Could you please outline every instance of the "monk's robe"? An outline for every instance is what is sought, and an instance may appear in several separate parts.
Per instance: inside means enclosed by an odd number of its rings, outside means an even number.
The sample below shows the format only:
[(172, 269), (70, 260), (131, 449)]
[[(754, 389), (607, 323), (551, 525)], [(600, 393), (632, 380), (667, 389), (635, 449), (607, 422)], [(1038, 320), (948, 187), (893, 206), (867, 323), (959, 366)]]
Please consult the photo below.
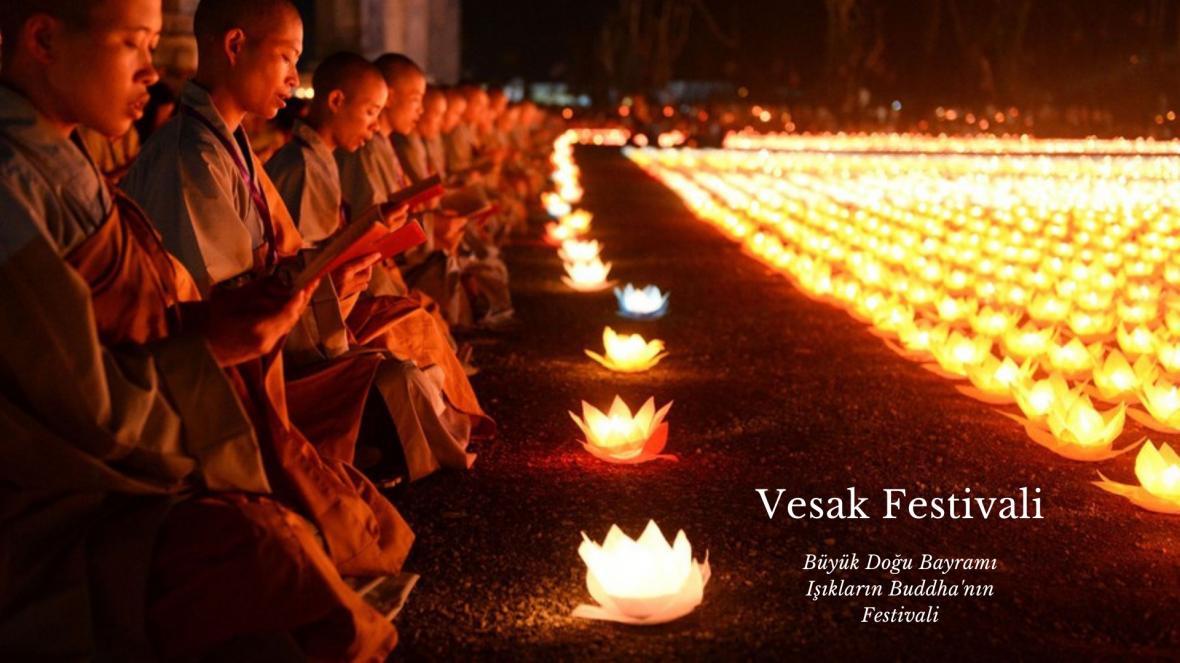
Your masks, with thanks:
[[(486, 321), (510, 318), (513, 314), (507, 265), (500, 256), (498, 247), (488, 241), (475, 228), (467, 228), (461, 244), (462, 255), (456, 257), (460, 272), (487, 301)], [(448, 175), (444, 161), (431, 156), (421, 138), (416, 134), (405, 135), (395, 132), (390, 137), (401, 169), (415, 182), (437, 174), (446, 181)]]
[(396, 631), (341, 580), (340, 571), (367, 574), (397, 573), (413, 538), (401, 517), (360, 474), (343, 464), (318, 462), (308, 442), (282, 417), (281, 380), (268, 379), (282, 366), (257, 360), (223, 371), (202, 336), (203, 305), (189, 275), (163, 248), (151, 225), (125, 197), (112, 195), (78, 141), (63, 138), (21, 95), (0, 86), (0, 326), (0, 650), (7, 660), (149, 660), (206, 654), (231, 639), (275, 634), (272, 645), (298, 648), (313, 660), (374, 660), (385, 656), (396, 643)]
[[(439, 381), (448, 407), (468, 416), (473, 424), (490, 430), (491, 422), (481, 408), (461, 363), (449, 342), (449, 333), (444, 322), (427, 312), (415, 298), (363, 293), (346, 321), (354, 337), (366, 341), (365, 345), (389, 350), (398, 358), (412, 361), (428, 375)], [(266, 170), (306, 242), (322, 241), (336, 232), (347, 219), (344, 210), (336, 161), (331, 151), (314, 129), (302, 122), (296, 122), (293, 140), (277, 152), (266, 164)], [(449, 420), (456, 414), (448, 411), (442, 415)], [(456, 439), (460, 443), (466, 444), (466, 439)]]
[[(206, 91), (191, 82), (182, 89), (178, 114), (151, 137), (122, 184), (125, 190), (144, 207), (161, 232), (165, 245), (193, 274), (203, 291), (213, 287), (233, 287), (236, 283), (275, 272), (280, 262), (293, 259), (304, 244), (276, 190), (251, 150), (243, 129), (230, 133)], [(470, 422), (466, 417), (447, 420), (445, 405), (428, 377), (411, 364), (375, 350), (353, 351), (345, 321), (355, 297), (340, 301), (329, 278), (324, 278), (306, 313), (285, 340), (283, 354), (293, 370), (286, 387), (289, 416), (324, 457), (351, 462), (363, 422), (370, 441), (389, 458), (405, 449), (406, 472), (412, 480), (446, 466), (466, 466), (471, 461), (455, 438), (467, 438)], [(371, 417), (375, 406), (392, 420), (401, 448)]]
[[(395, 192), (411, 184), (412, 180), (406, 176), (389, 138), (379, 131), (360, 148), (352, 153), (337, 148), (335, 155), (338, 165), (343, 200), (346, 209), (359, 211), (384, 202)], [(460, 267), (458, 259), (430, 246), (409, 252), (405, 255), (400, 280), (404, 275), (402, 295), (412, 288), (425, 294), (427, 300), (437, 303), (442, 319), (450, 325), (469, 326), (472, 322), (470, 303), (460, 284)], [(432, 228), (425, 227), (428, 238), (432, 238)], [(399, 272), (396, 268), (388, 269), (391, 275)]]
[(449, 172), (457, 174), (464, 173), (473, 167), (476, 157), (476, 141), (472, 129), (466, 122), (461, 120), (451, 131), (444, 134), (443, 138), (446, 149), (446, 167)]

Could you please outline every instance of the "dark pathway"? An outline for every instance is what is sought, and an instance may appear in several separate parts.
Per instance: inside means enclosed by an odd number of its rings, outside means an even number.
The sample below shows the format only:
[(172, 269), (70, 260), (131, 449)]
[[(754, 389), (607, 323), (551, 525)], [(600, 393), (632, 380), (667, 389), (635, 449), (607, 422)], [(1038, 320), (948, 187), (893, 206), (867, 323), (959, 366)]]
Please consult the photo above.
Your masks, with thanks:
[[(577, 155), (597, 238), (622, 282), (656, 283), (672, 292), (669, 316), (651, 324), (617, 319), (612, 294), (572, 294), (560, 282), (561, 265), (553, 250), (539, 245), (516, 247), (509, 253), (522, 332), (477, 352), (476, 390), (500, 425), (500, 438), (482, 448), (473, 472), (436, 476), (410, 486), (396, 500), (419, 536), (408, 568), (423, 575), (399, 621), (401, 657), (612, 658), (626, 656), (697, 658), (801, 657), (982, 658), (999, 653), (1166, 657), (1180, 653), (1180, 520), (1141, 511), (1089, 485), (1096, 467), (1062, 460), (1027, 440), (1019, 426), (956, 392), (950, 383), (898, 357), (841, 311), (808, 300), (689, 214), (677, 199), (615, 152), (580, 149)], [(654, 517), (668, 535), (685, 528), (699, 558), (708, 549), (713, 571), (701, 608), (679, 622), (645, 629), (572, 619), (571, 608), (587, 599), (584, 567), (576, 552), (582, 529), (598, 541), (614, 521), (634, 536)], [(808, 582), (829, 577), (800, 569), (806, 553), (997, 557), (996, 572), (902, 575), (995, 584), (994, 598), (807, 599)], [(653, 394), (659, 404), (671, 399), (669, 452), (679, 454), (680, 462), (608, 467), (583, 452), (567, 413), (584, 399), (604, 407), (617, 392), (635, 406)], [(981, 495), (1010, 496), (1019, 486), (1042, 487), (1045, 520), (880, 520), (882, 488), (897, 487), (928, 497), (966, 487)], [(877, 518), (859, 521), (768, 520), (754, 487), (787, 488), (787, 495), (838, 496), (851, 484), (873, 501)], [(665, 339), (672, 354), (650, 373), (629, 376), (610, 373), (582, 355), (583, 348), (599, 348), (603, 325)], [(864, 604), (886, 607), (940, 605), (940, 622), (932, 625), (860, 623)], [(1123, 481), (1130, 477), (1134, 454), (1101, 466)], [(832, 577), (855, 582), (887, 581), (898, 576), (865, 571)]]

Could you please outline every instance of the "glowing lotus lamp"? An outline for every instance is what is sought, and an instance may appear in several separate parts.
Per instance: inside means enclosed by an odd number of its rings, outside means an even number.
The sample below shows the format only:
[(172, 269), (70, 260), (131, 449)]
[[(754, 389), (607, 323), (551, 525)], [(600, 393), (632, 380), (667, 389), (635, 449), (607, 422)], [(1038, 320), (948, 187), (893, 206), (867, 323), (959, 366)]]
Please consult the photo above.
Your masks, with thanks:
[(590, 240), (586, 241), (574, 239), (567, 239), (562, 242), (561, 247), (558, 252), (559, 257), (565, 262), (583, 262), (591, 260), (599, 256), (602, 248), (597, 240)]
[(555, 222), (549, 222), (545, 224), (545, 236), (544, 241), (553, 246), (563, 246), (566, 241), (577, 238), (578, 234), (574, 229)]
[(1038, 357), (1045, 353), (1049, 347), (1056, 332), (1054, 327), (1039, 328), (1034, 324), (1030, 323), (1018, 328), (1010, 329), (1001, 337), (1001, 344), (1004, 351), (1016, 359), (1025, 360)]
[(611, 262), (604, 263), (597, 257), (590, 261), (573, 263), (568, 262), (564, 263), (564, 268), (568, 275), (562, 277), (563, 282), (572, 289), (583, 292), (596, 292), (612, 287), (613, 282), (607, 280), (611, 267)]
[(992, 339), (985, 337), (977, 337), (973, 338), (956, 331), (951, 331), (944, 341), (930, 343), (930, 350), (941, 369), (952, 376), (965, 377), (968, 367), (980, 364), (989, 356), (992, 345)]
[(1092, 370), (1096, 362), (1096, 355), (1100, 355), (1102, 348), (1101, 342), (1087, 347), (1078, 338), (1073, 338), (1064, 345), (1050, 344), (1047, 350), (1047, 362), (1052, 369), (1059, 372), (1065, 377), (1071, 379), (1081, 377)]
[(621, 317), (638, 320), (648, 320), (661, 318), (666, 314), (668, 307), (669, 293), (662, 293), (656, 285), (648, 285), (641, 289), (628, 282), (622, 289), (616, 288), (614, 290), (618, 304), (618, 313)]
[(1155, 372), (1149, 357), (1143, 356), (1132, 366), (1119, 350), (1111, 350), (1100, 365), (1096, 365), (1093, 370), (1093, 381), (1099, 398), (1109, 402), (1133, 402), (1138, 399), (1135, 394), (1143, 380), (1152, 380)]
[(1024, 366), (1018, 366), (1009, 356), (1000, 360), (988, 354), (982, 363), (967, 367), (966, 374), (973, 386), (969, 387), (957, 384), (956, 388), (962, 393), (987, 403), (998, 404), (1012, 403), (1014, 399), (1011, 394), (1015, 383), (1029, 379), (1033, 371), (1031, 362), (1026, 362)]
[(1156, 348), (1156, 357), (1163, 369), (1171, 373), (1180, 372), (1180, 343), (1167, 341), (1158, 341)]
[(1154, 353), (1156, 341), (1154, 334), (1147, 328), (1143, 326), (1137, 326), (1127, 331), (1125, 326), (1120, 324), (1116, 330), (1116, 338), (1119, 346), (1126, 354), (1135, 356)]
[(567, 227), (580, 234), (588, 231), (592, 220), (592, 216), (587, 210), (578, 210), (562, 216), (559, 221), (560, 225)]
[(1109, 492), (1125, 497), (1134, 504), (1150, 511), (1169, 514), (1180, 514), (1180, 458), (1167, 443), (1162, 443), (1157, 450), (1151, 440), (1146, 440), (1137, 455), (1135, 466), (1135, 473), (1141, 485), (1137, 486), (1110, 481), (1100, 473), (1101, 481), (1093, 482), (1099, 487)]
[(609, 326), (603, 330), (604, 356), (590, 350), (584, 350), (587, 355), (610, 370), (630, 373), (646, 371), (653, 367), (666, 355), (663, 341), (658, 339), (648, 341), (638, 334), (618, 334)]
[(573, 611), (572, 616), (640, 625), (665, 623), (687, 615), (702, 602), (704, 587), (710, 576), (709, 559), (699, 562), (693, 559), (691, 546), (684, 532), (680, 530), (671, 546), (654, 521), (649, 521), (644, 531), (637, 540), (630, 539), (617, 525), (612, 525), (602, 544), (591, 541), (584, 532), (579, 554), (587, 567), (587, 589), (598, 605), (581, 604)]
[(977, 313), (970, 316), (970, 325), (977, 335), (1000, 337), (1014, 327), (1020, 314), (985, 307)]
[(542, 203), (546, 209), (547, 213), (554, 218), (559, 218), (571, 213), (572, 209), (570, 203), (565, 200), (556, 192), (546, 192), (542, 194)]
[(1128, 446), (1118, 450), (1112, 448), (1113, 442), (1123, 431), (1127, 408), (1125, 402), (1106, 412), (1097, 411), (1087, 395), (1081, 394), (1080, 387), (1070, 392), (1066, 399), (1059, 399), (1051, 405), (1045, 419), (1049, 430), (1029, 421), (1025, 426), (1026, 432), (1032, 440), (1058, 454), (1071, 460), (1090, 461), (1104, 460), (1119, 455), (1133, 447)]
[(1135, 409), (1130, 410), (1131, 417), (1140, 423), (1159, 432), (1180, 433), (1180, 388), (1169, 380), (1161, 377), (1156, 381), (1142, 383), (1138, 394), (1140, 402), (1147, 411), (1147, 415)]
[(1035, 422), (1043, 421), (1055, 403), (1066, 401), (1074, 397), (1065, 379), (1055, 372), (1044, 379), (1036, 380), (1027, 379), (1014, 382), (1012, 386), (1012, 394), (1017, 405), (1029, 420)]
[(599, 459), (612, 463), (635, 464), (655, 459), (676, 460), (674, 455), (660, 454), (667, 443), (668, 425), (663, 420), (671, 406), (671, 401), (659, 410), (655, 409), (654, 398), (649, 398), (633, 416), (629, 408), (617, 395), (606, 414), (586, 402), (582, 401), (583, 415), (582, 419), (572, 412), (568, 413), (585, 435), (584, 448)]

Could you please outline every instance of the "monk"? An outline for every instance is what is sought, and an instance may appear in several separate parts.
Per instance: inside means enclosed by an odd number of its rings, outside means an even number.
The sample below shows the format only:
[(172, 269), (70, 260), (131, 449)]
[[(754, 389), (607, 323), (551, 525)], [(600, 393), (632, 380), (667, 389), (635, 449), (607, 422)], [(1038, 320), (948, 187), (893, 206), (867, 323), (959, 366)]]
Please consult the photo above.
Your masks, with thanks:
[[(252, 151), (241, 123), (248, 113), (271, 119), (286, 102), (299, 82), (296, 64), (302, 48), (302, 20), (290, 0), (202, 0), (193, 19), (200, 63), (194, 79), (182, 89), (179, 114), (148, 141), (122, 184), (127, 193), (144, 207), (161, 231), (165, 243), (195, 276), (203, 289), (230, 288), (299, 265), (303, 241), (276, 189)], [(345, 322), (359, 294), (368, 287), (377, 254), (356, 259), (324, 279), (309, 308), (284, 344), (283, 355), (292, 372), (286, 388), (289, 416), (325, 457), (362, 464), (375, 478), (388, 482), (423, 476), (442, 467), (467, 467), (473, 459), (465, 450), (471, 427), (470, 418), (450, 412), (439, 394), (439, 385), (411, 363), (381, 352), (356, 350)], [(364, 443), (365, 456), (356, 457), (358, 439)]]
[[(387, 85), (378, 67), (354, 53), (337, 53), (326, 58), (317, 68), (313, 78), (314, 96), (306, 122), (296, 122), (293, 139), (267, 163), (266, 169), (296, 222), (305, 242), (324, 240), (336, 232), (349, 215), (342, 203), (337, 166), (332, 150), (354, 151), (373, 136), (377, 116), (386, 104)], [(474, 426), (492, 426), (483, 412), (458, 358), (450, 345), (445, 323), (428, 313), (416, 297), (363, 292), (347, 319), (349, 330), (360, 343), (390, 351), (396, 357), (412, 361), (441, 386), (438, 396), (446, 400), (447, 417), (468, 416)], [(417, 457), (422, 451), (406, 449), (407, 456)], [(380, 266), (374, 270), (375, 278), (385, 271)], [(404, 222), (404, 213), (396, 222)]]
[[(374, 138), (354, 152), (336, 150), (344, 202), (351, 209), (363, 209), (382, 202), (399, 189), (411, 184), (413, 180), (404, 170), (395, 152), (391, 137), (399, 126), (403, 132), (410, 131), (422, 111), (421, 101), (426, 87), (425, 75), (414, 62), (402, 54), (386, 53), (375, 61), (385, 79), (389, 90), (389, 99), (378, 120)], [(456, 255), (445, 250), (455, 242), (465, 226), (465, 220), (453, 215), (437, 215), (437, 205), (424, 220), (431, 227), (431, 244), (406, 255), (400, 268), (389, 270), (390, 279), (402, 283), (402, 294), (421, 291), (426, 300), (435, 302), (444, 321), (450, 326), (465, 328), (474, 325), (469, 298), (460, 284), (461, 269)]]
[(150, 60), (163, 21), (159, 0), (9, 0), (0, 7), (0, 219), (0, 427), (0, 651), (10, 660), (146, 660), (202, 657), (247, 647), (282, 660), (381, 660), (396, 644), (396, 631), (341, 580), (341, 573), (397, 573), (412, 537), (393, 507), (348, 465), (323, 461), (283, 415), (281, 366), (272, 353), (310, 299), (310, 289), (291, 295), (283, 285), (266, 279), (201, 300), (190, 276), (164, 248), (140, 209), (106, 186), (75, 130), (83, 124), (107, 136), (123, 135), (142, 112), (149, 86), (158, 79)]

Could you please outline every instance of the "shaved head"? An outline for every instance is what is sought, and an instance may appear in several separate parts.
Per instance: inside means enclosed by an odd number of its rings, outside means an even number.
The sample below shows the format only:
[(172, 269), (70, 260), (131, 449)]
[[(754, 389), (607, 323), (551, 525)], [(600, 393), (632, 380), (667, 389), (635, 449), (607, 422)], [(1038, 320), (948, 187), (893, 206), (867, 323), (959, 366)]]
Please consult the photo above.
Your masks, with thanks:
[(312, 79), (312, 85), (316, 98), (326, 98), (332, 90), (342, 90), (346, 95), (351, 96), (368, 81), (380, 82), (385, 85), (381, 70), (375, 65), (356, 53), (346, 52), (337, 52), (324, 59), (315, 70)]
[(85, 29), (88, 25), (95, 8), (102, 4), (105, 0), (3, 0), (0, 4), (0, 37), (4, 62), (10, 60), (17, 44), (20, 31), (29, 18), (39, 14), (47, 15), (57, 19), (70, 29)]
[(425, 77), (425, 73), (420, 66), (407, 56), (399, 53), (386, 53), (377, 58), (374, 63), (384, 77), (388, 85), (392, 87), (410, 78)]
[(265, 35), (271, 26), (282, 23), (286, 19), (292, 16), (299, 18), (299, 12), (290, 0), (201, 0), (195, 12), (193, 28), (199, 47), (211, 40), (218, 41), (230, 30), (240, 29), (252, 38), (258, 39)]

